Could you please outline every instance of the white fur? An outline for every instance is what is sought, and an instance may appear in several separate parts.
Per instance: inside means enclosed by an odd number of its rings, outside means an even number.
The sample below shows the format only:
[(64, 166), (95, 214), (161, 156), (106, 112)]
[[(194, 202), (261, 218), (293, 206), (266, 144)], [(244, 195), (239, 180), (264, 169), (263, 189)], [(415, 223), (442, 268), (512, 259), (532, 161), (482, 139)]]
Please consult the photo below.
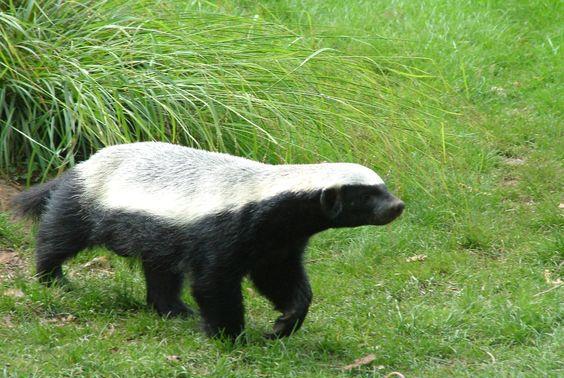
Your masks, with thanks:
[(145, 142), (114, 146), (103, 149), (76, 167), (86, 192), (85, 200), (105, 209), (142, 212), (183, 224), (188, 224), (204, 216), (226, 210), (235, 210), (251, 202), (264, 200), (285, 192), (297, 192), (310, 191), (348, 184), (376, 185), (384, 183), (375, 172), (361, 165), (348, 163), (331, 163), (300, 165), (269, 165), (229, 155), (204, 151), (170, 144)]

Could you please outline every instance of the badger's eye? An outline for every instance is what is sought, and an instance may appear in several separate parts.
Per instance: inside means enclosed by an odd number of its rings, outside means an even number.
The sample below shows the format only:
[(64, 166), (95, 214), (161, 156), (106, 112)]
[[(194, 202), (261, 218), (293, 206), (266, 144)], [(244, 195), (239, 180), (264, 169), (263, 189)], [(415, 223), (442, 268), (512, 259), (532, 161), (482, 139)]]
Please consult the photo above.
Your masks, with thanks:
[(371, 195), (369, 194), (365, 194), (362, 196), (362, 200), (366, 202), (370, 200), (371, 199)]

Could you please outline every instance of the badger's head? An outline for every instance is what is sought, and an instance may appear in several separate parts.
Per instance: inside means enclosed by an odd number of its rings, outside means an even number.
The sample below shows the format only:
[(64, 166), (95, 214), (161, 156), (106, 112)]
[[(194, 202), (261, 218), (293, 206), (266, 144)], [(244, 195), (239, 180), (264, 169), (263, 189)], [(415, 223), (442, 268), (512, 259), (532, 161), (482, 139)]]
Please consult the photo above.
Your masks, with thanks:
[(382, 179), (373, 171), (365, 167), (354, 164), (334, 164), (335, 171), (332, 176), (337, 177), (336, 181), (325, 187), (321, 190), (319, 201), (322, 211), (329, 220), (333, 227), (353, 227), (365, 225), (386, 225), (401, 215), (405, 206), (403, 202), (388, 191)]

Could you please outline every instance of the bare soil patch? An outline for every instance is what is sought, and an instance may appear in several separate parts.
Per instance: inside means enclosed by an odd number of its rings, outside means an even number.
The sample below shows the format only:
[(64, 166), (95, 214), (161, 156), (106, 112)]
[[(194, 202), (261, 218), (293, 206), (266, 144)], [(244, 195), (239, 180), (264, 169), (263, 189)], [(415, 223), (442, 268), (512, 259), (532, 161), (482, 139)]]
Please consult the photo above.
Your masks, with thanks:
[[(0, 281), (11, 280), (23, 273), (28, 273), (28, 265), (22, 256), (18, 252), (11, 248), (0, 244)], [(21, 187), (16, 184), (0, 179), (0, 212), (9, 212), (10, 208), (10, 202), (13, 196), (22, 191)], [(27, 228), (29, 225), (25, 222), (21, 225)]]
[(0, 179), (0, 212), (6, 212), (9, 210), (9, 206), (11, 198), (23, 190), (18, 185), (11, 183), (5, 180)]
[(526, 158), (514, 157), (505, 157), (503, 160), (503, 161), (506, 165), (513, 166), (520, 166), (525, 164), (526, 162)]
[(12, 280), (23, 273), (27, 273), (28, 265), (24, 259), (15, 251), (8, 248), (0, 247), (0, 282), (5, 281)]

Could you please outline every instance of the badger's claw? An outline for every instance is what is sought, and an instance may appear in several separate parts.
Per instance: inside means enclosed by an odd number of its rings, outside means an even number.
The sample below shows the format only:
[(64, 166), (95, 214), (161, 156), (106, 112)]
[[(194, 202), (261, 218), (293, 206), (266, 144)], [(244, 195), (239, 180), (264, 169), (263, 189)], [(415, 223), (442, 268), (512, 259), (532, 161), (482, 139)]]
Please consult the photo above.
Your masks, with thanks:
[(292, 311), (284, 314), (277, 318), (274, 324), (272, 333), (268, 333), (263, 336), (268, 339), (275, 339), (289, 336), (300, 328), (305, 318), (305, 312), (303, 315)]

